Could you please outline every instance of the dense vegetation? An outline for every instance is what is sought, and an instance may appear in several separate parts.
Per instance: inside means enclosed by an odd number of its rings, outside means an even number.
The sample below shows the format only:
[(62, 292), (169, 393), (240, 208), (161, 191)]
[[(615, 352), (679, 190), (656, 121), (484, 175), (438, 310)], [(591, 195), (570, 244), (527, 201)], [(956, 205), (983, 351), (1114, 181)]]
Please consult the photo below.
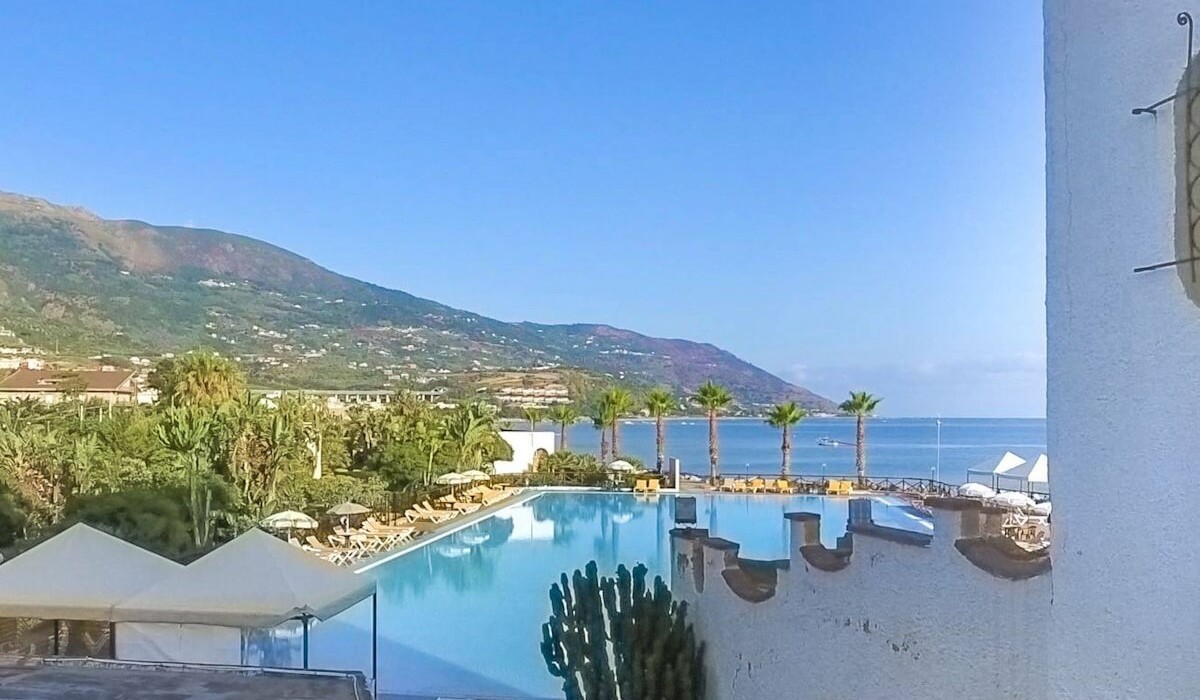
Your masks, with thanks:
[(499, 434), (495, 410), (475, 403), (444, 412), (402, 395), (384, 409), (354, 408), (345, 417), (332, 414), (323, 401), (289, 396), (272, 403), (245, 391), (245, 378), (231, 362), (205, 353), (160, 363), (152, 379), (168, 399), (153, 406), (116, 407), (73, 401), (50, 405), (29, 401), (0, 404), (0, 547), (78, 519), (103, 526), (128, 539), (173, 557), (203, 550), (246, 529), (270, 513), (286, 509), (317, 511), (345, 500), (374, 501), (385, 491), (420, 490), (449, 470), (488, 467), (494, 460), (511, 458), (511, 450)]

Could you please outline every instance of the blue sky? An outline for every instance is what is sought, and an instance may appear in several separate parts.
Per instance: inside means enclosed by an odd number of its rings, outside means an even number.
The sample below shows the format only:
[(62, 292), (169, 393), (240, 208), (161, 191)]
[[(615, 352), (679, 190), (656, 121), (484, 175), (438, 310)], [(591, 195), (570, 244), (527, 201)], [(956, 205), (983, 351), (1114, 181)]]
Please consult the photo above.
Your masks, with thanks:
[(252, 235), (294, 250), (336, 271), (507, 320), (608, 323), (651, 334), (711, 341), (771, 371), (835, 398), (860, 387), (883, 395), (887, 415), (1042, 415), (1044, 411), (1044, 157), (1040, 3), (1032, 0), (913, 2), (512, 2), (201, 3), (9, 3), (0, 30), (0, 188), (85, 206), (104, 216), (212, 227)]

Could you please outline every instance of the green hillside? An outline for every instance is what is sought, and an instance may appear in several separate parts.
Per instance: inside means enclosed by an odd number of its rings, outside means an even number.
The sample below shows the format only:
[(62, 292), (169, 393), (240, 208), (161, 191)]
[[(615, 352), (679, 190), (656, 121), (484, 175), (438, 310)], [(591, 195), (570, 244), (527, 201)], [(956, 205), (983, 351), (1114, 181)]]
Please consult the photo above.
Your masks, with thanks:
[(28, 344), (65, 355), (88, 357), (102, 354), (150, 356), (204, 346), (238, 359), (256, 383), (266, 386), (320, 388), (372, 388), (470, 370), (501, 370), (540, 367), (575, 367), (637, 384), (661, 384), (686, 392), (709, 377), (728, 386), (743, 403), (763, 403), (794, 398), (813, 408), (832, 409), (832, 403), (709, 344), (651, 337), (603, 325), (550, 325), (502, 322), (336, 274), (286, 250), (246, 237), (217, 231), (104, 220), (82, 209), (55, 205), (34, 198), (0, 193), (0, 323)]

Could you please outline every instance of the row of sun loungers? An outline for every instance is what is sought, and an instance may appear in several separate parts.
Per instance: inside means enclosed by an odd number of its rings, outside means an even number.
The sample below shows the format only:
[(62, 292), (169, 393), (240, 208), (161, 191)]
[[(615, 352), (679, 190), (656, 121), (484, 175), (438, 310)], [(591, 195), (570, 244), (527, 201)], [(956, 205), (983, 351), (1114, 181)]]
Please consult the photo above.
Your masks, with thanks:
[(351, 563), (410, 541), (417, 534), (416, 527), (388, 527), (368, 518), (360, 528), (348, 528), (337, 527), (324, 543), (315, 535), (308, 535), (303, 542), (293, 538), (289, 540), (292, 544), (315, 554), (321, 558), (339, 565)]
[(770, 479), (758, 478), (746, 479), (724, 478), (718, 488), (719, 491), (738, 493), (776, 493), (821, 492), (832, 495), (850, 495), (852, 488), (852, 482), (847, 480), (830, 480), (823, 484), (818, 484), (806, 482), (796, 482), (786, 479)]
[(372, 517), (366, 518), (358, 528), (336, 527), (323, 541), (315, 535), (309, 535), (302, 541), (291, 537), (288, 542), (337, 565), (349, 564), (407, 543), (420, 534), (419, 524), (441, 524), (463, 515), (472, 513), (510, 497), (519, 491), (507, 489), (495, 489), (485, 486), (478, 486), (461, 492), (416, 504), (405, 512), (406, 523), (398, 526), (382, 524)]

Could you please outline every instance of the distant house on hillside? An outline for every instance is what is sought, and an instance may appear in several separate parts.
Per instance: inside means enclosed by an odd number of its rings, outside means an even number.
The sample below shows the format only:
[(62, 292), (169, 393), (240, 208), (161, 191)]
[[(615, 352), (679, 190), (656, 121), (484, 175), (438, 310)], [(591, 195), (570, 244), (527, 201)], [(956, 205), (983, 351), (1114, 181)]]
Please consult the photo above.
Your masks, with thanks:
[(69, 371), (21, 368), (0, 380), (0, 402), (33, 398), (48, 403), (56, 403), (74, 395), (89, 399), (96, 399), (113, 404), (132, 403), (137, 400), (138, 390), (133, 381), (134, 372), (130, 370), (103, 370)]

